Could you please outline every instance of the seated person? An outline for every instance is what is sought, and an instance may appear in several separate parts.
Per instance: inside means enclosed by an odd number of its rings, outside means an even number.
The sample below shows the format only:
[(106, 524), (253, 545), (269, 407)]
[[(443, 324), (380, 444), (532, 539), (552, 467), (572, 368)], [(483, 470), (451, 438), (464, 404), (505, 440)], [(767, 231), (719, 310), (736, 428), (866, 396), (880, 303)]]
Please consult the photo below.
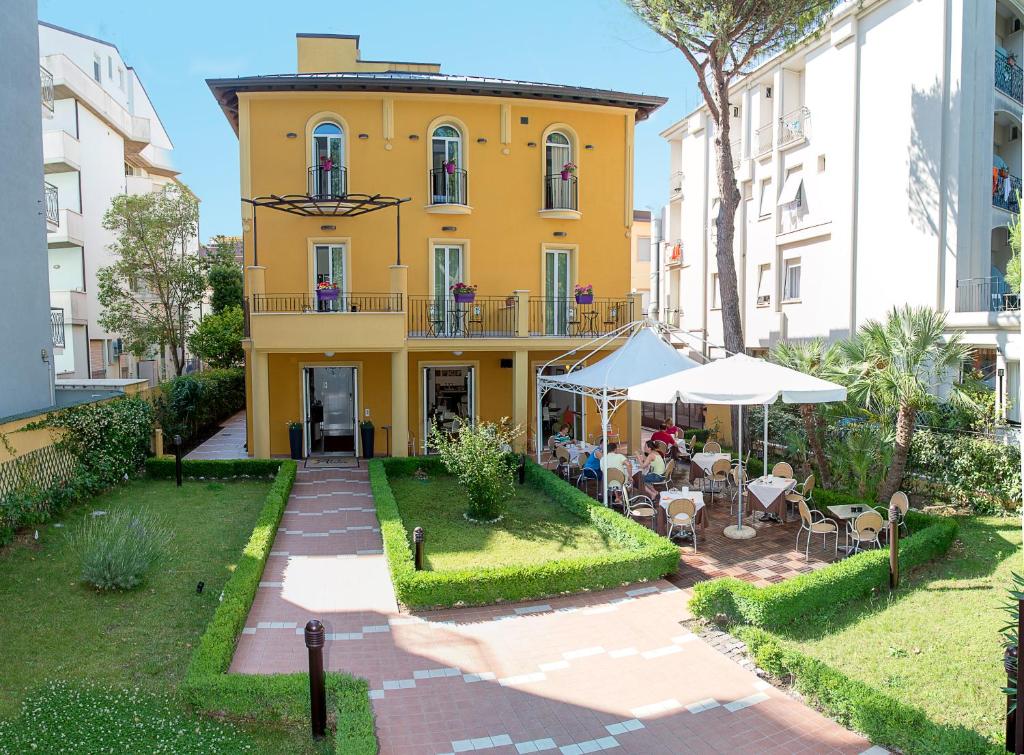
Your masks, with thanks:
[(651, 441), (659, 441), (665, 443), (670, 450), (674, 447), (676, 440), (675, 434), (669, 431), (668, 423), (663, 422), (659, 424), (659, 429), (652, 434)]
[(606, 456), (600, 460), (600, 467), (602, 471), (611, 468), (618, 469), (624, 473), (628, 478), (630, 475), (630, 466), (629, 461), (626, 456), (618, 452), (618, 444), (614, 442), (610, 442), (607, 446), (608, 452)]
[(602, 453), (600, 449), (596, 449), (588, 458), (584, 465), (581, 473), (585, 479), (593, 479), (600, 480), (602, 477), (602, 467), (601, 463)]
[(555, 433), (554, 437), (556, 444), (564, 444), (569, 442), (572, 440), (571, 433), (571, 428), (568, 426), (561, 426)]
[(645, 443), (645, 451), (643, 455), (638, 454), (638, 460), (644, 480), (649, 483), (662, 482), (665, 480), (664, 476), (666, 464), (664, 459), (658, 450), (653, 440), (650, 440)]
[(670, 420), (666, 422), (666, 426), (665, 431), (669, 434), (674, 438), (681, 438), (684, 434), (683, 430)]

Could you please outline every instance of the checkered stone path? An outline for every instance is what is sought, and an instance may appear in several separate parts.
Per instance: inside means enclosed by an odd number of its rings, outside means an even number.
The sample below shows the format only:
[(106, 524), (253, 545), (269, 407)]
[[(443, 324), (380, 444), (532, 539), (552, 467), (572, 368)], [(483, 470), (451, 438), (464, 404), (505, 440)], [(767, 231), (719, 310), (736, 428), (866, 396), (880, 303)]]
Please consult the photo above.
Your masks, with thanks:
[[(365, 469), (300, 470), (287, 510), (320, 516), (285, 516), (230, 669), (238, 673), (304, 672), (307, 661), (301, 629), (309, 618), (319, 618), (328, 630), (325, 657), (329, 669), (346, 671), (369, 680), (382, 754), (393, 755), (473, 752), (516, 753), (552, 752), (567, 755), (613, 750), (625, 753), (863, 753), (871, 744), (761, 681), (681, 627), (689, 593), (665, 581), (528, 603), (408, 614), (397, 609), (371, 499), (354, 494), (369, 490)], [(330, 537), (303, 537), (310, 531), (333, 532)]]

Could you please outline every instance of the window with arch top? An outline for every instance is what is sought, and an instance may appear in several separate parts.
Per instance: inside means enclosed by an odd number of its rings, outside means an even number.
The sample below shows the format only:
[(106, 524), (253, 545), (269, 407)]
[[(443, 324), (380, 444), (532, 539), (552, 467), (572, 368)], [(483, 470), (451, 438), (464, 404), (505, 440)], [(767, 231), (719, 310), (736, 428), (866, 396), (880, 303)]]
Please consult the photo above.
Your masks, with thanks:
[(545, 209), (560, 209), (577, 210), (577, 184), (572, 141), (567, 134), (556, 130), (548, 134), (545, 140)]
[(431, 165), (430, 176), (432, 204), (466, 204), (466, 172), (463, 162), (463, 136), (460, 130), (451, 124), (443, 124), (436, 127), (431, 135)]
[(311, 165), (309, 171), (309, 193), (314, 196), (343, 196), (347, 190), (347, 172), (344, 163), (345, 149), (343, 129), (337, 123), (326, 121), (320, 123), (313, 129)]

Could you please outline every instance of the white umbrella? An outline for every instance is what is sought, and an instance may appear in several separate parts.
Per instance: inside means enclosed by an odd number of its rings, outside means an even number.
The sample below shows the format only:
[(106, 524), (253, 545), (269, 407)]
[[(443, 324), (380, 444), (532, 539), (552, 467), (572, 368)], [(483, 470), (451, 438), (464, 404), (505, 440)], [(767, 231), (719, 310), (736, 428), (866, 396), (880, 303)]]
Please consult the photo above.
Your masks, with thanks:
[[(629, 388), (627, 395), (630, 400), (669, 403), (677, 399), (683, 402), (728, 405), (767, 405), (781, 398), (784, 403), (822, 403), (846, 400), (847, 391), (845, 387), (801, 372), (743, 354), (737, 354), (684, 372), (655, 379)], [(741, 482), (737, 525), (728, 527), (725, 535), (739, 539), (754, 537), (754, 530), (743, 525), (742, 486)], [(742, 412), (740, 412), (738, 450), (742, 461)]]

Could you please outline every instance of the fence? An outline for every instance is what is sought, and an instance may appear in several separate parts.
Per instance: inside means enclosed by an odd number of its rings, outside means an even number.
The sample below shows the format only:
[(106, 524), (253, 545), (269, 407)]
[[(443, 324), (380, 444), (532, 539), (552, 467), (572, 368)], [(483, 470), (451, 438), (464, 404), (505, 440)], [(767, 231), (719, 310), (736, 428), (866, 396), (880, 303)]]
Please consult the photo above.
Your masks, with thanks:
[(517, 333), (518, 301), (514, 295), (477, 297), (471, 302), (457, 302), (453, 299), (427, 296), (409, 296), (409, 336), (416, 338), (431, 338), (514, 337)]
[(49, 445), (26, 453), (10, 460), (0, 463), (0, 500), (6, 498), (17, 491), (34, 488), (46, 490), (62, 485), (74, 475), (75, 461), (71, 454), (53, 445)]
[(529, 327), (530, 335), (572, 337), (596, 337), (614, 330), (632, 321), (633, 317), (631, 300), (624, 298), (593, 299), (590, 303), (581, 303), (573, 297), (563, 298), (540, 298), (530, 297)]
[(317, 294), (308, 292), (289, 293), (253, 294), (251, 312), (255, 314), (262, 313), (345, 313), (366, 312), (381, 313), (402, 311), (402, 295), (398, 293), (356, 293), (338, 292), (334, 299), (321, 299)]

